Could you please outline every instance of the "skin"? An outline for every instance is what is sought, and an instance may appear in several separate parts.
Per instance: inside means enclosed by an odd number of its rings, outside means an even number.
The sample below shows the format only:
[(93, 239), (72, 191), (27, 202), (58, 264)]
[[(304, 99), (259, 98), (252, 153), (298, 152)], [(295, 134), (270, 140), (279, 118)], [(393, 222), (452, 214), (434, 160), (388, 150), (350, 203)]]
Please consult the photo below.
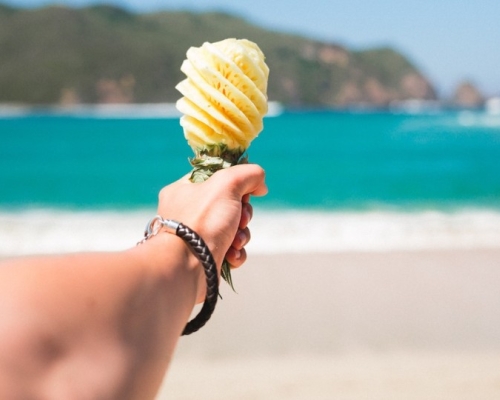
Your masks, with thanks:
[[(198, 261), (180, 238), (164, 231), (140, 245), (120, 252), (71, 254), (51, 256), (38, 256), (5, 260), (0, 265), (0, 398), (15, 400), (154, 399), (170, 362), (178, 340), (195, 304), (204, 300), (206, 290), (204, 272)], [(193, 184), (185, 177), (162, 189), (159, 196), (158, 215), (182, 222), (200, 234), (211, 249), (219, 269), (225, 256), (234, 267), (240, 267), (246, 259), (245, 246), (251, 237), (247, 226), (253, 216), (249, 201), (250, 195), (262, 196), (267, 193), (263, 170), (255, 165), (242, 165), (218, 172), (206, 182)]]

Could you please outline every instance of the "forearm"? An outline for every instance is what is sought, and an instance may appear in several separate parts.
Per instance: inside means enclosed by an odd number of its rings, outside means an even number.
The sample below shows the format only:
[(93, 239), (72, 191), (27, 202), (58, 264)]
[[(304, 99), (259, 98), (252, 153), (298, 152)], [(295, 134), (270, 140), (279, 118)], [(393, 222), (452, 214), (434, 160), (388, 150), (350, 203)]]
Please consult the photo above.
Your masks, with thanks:
[[(178, 339), (189, 317), (195, 302), (203, 300), (206, 289), (203, 269), (182, 240), (174, 235), (162, 232), (143, 244), (124, 252), (37, 257), (0, 262), (0, 399), (120, 399), (153, 399), (164, 375)], [(200, 234), (210, 248), (219, 267), (225, 257), (236, 268), (246, 259), (244, 248), (250, 237), (247, 226), (252, 212), (248, 202), (249, 195), (263, 195), (267, 192), (263, 169), (247, 163), (219, 171), (206, 182), (194, 184), (185, 177), (162, 189), (159, 198), (158, 215), (182, 222)]]
[[(200, 267), (180, 239), (172, 235), (163, 233), (143, 244), (123, 252), (38, 257), (5, 261), (0, 267), (0, 310), (2, 317), (0, 321), (0, 374), (14, 374), (12, 378), (32, 383), (32, 390), (42, 390), (51, 398), (75, 398), (74, 393), (101, 388), (112, 398), (113, 391), (121, 398), (134, 398), (133, 393), (140, 390), (142, 399), (153, 397), (163, 376), (177, 341), (194, 305), (201, 275)], [(128, 394), (118, 393), (126, 386)]]

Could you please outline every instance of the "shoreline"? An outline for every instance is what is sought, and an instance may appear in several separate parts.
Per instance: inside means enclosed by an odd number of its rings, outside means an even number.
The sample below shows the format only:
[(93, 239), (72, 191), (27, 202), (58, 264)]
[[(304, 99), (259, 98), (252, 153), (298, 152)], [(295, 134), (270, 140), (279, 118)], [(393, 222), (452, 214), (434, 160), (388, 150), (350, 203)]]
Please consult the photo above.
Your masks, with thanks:
[[(500, 210), (486, 209), (466, 209), (454, 212), (440, 212), (436, 211), (408, 212), (372, 211), (362, 212), (340, 211), (325, 212), (288, 210), (274, 211), (256, 208), (250, 226), (252, 238), (246, 249), (250, 255), (299, 254), (319, 253), (324, 254), (348, 252), (373, 253), (385, 253), (405, 251), (500, 249)], [(145, 224), (155, 214), (153, 209), (125, 211), (116, 210), (104, 211), (73, 211), (50, 209), (31, 209), (12, 211), (0, 209), (0, 257), (34, 254), (85, 251), (110, 251), (124, 249), (135, 245), (142, 236)]]

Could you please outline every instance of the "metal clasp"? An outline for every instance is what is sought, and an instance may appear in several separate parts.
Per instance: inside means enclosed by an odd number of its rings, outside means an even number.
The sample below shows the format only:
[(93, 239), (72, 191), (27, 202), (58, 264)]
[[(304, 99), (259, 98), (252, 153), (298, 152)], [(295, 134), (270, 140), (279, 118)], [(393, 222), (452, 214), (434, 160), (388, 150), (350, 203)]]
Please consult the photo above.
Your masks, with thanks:
[(147, 224), (144, 232), (144, 236), (142, 240), (137, 244), (141, 244), (147, 240), (151, 237), (157, 235), (162, 228), (165, 228), (168, 233), (176, 234), (180, 223), (174, 220), (164, 219), (161, 216), (157, 215), (151, 219)]
[(147, 224), (145, 229), (144, 236), (146, 240), (152, 236), (156, 235), (158, 233), (162, 226), (162, 222), (163, 220), (161, 216), (157, 215), (151, 219)]

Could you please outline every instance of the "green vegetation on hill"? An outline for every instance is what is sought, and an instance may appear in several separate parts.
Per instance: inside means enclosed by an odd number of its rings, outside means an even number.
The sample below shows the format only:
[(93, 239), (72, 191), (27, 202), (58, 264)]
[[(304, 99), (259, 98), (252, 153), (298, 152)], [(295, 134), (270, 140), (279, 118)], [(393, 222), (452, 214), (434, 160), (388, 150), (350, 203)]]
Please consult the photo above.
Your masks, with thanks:
[(183, 77), (180, 68), (188, 47), (201, 45), (204, 41), (217, 41), (229, 37), (246, 38), (256, 42), (265, 53), (271, 72), (269, 84), (269, 98), (291, 106), (344, 106), (361, 103), (382, 106), (392, 101), (414, 98), (423, 99), (435, 99), (435, 93), (430, 83), (404, 56), (389, 48), (352, 51), (338, 45), (268, 30), (252, 25), (243, 19), (222, 13), (163, 12), (148, 14), (134, 14), (122, 9), (110, 6), (95, 6), (79, 9), (54, 6), (32, 10), (22, 10), (0, 5), (0, 102), (28, 103), (32, 104), (116, 102), (172, 102), (181, 97), (174, 87)]

